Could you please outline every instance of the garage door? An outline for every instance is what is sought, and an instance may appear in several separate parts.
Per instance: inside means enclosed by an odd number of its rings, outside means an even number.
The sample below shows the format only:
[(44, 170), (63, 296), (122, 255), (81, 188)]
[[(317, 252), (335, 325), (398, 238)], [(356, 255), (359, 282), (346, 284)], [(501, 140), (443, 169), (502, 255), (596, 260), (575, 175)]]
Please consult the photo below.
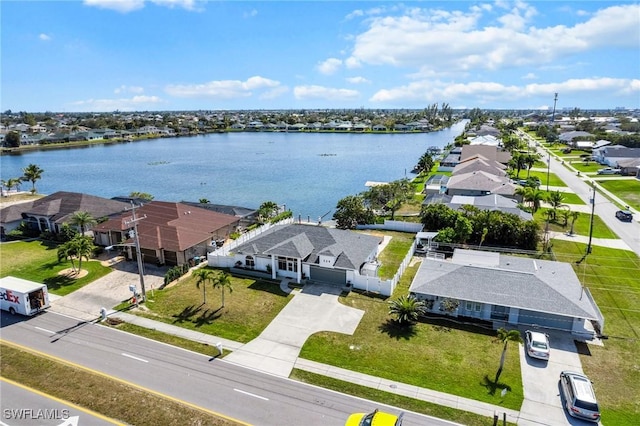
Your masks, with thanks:
[(322, 268), (320, 267), (310, 266), (310, 279), (314, 281), (319, 281), (333, 283), (342, 284), (346, 284), (346, 271), (342, 270)]
[(566, 330), (572, 330), (573, 318), (537, 312), (534, 311), (520, 310), (519, 317), (519, 324), (534, 325), (555, 329)]

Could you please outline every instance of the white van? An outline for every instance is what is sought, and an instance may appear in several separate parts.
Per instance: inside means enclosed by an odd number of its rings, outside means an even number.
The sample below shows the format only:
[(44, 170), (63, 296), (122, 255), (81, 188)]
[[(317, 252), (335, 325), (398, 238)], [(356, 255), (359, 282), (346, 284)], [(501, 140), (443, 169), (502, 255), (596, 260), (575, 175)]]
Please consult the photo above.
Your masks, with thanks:
[(31, 316), (49, 307), (49, 299), (48, 290), (46, 285), (10, 276), (0, 279), (0, 309), (7, 311), (14, 315), (19, 314)]

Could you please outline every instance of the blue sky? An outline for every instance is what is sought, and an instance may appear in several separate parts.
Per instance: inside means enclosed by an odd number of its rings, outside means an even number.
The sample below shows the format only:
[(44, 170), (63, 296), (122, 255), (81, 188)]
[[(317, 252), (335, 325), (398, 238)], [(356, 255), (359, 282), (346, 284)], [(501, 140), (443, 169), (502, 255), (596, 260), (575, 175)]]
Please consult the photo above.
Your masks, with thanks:
[(169, 0), (87, 0), (83, 1), (3, 1), (1, 7), (1, 51), (0, 110), (43, 112), (101, 111), (356, 108), (421, 108), (444, 101), (454, 108), (523, 109), (552, 107), (554, 94), (558, 92), (558, 108), (640, 108), (640, 6), (639, 2), (597, 1), (396, 2), (338, 1), (276, 2)]

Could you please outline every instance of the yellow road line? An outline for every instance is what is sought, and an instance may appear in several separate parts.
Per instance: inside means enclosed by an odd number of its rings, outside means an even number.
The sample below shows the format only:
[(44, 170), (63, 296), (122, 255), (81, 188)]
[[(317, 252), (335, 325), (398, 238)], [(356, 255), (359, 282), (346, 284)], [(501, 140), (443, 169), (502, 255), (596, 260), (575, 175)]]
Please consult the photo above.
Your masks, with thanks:
[(126, 425), (113, 419), (107, 417), (101, 414), (77, 405), (73, 403), (48, 394), (38, 390), (6, 378), (0, 377), (1, 381), (14, 385), (23, 389), (37, 394), (43, 397), (53, 400), (57, 402), (68, 406), (88, 414), (92, 416), (97, 417), (112, 424), (122, 426)]
[(206, 413), (218, 417), (234, 422), (244, 426), (253, 426), (250, 424), (239, 420), (200, 406), (162, 393), (122, 379), (110, 375), (75, 363), (34, 349), (23, 346), (19, 344), (0, 339), (0, 344), (4, 344), (39, 356), (51, 359), (58, 362), (113, 380), (132, 387), (189, 407)]

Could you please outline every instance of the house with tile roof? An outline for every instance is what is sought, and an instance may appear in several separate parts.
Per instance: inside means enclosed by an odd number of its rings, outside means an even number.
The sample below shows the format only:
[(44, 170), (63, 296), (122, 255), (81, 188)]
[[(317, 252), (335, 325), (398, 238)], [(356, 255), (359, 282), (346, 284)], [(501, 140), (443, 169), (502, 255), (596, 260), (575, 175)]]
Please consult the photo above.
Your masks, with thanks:
[(63, 191), (58, 192), (36, 200), (9, 206), (0, 210), (0, 221), (2, 228), (2, 232), (8, 232), (18, 227), (22, 221), (30, 228), (41, 232), (48, 231), (55, 233), (59, 232), (62, 225), (69, 222), (74, 213), (81, 211), (87, 212), (97, 220), (110, 217), (126, 210), (129, 206), (125, 203), (88, 194)]
[(226, 240), (237, 228), (241, 218), (181, 203), (156, 201), (152, 201), (139, 207), (135, 210), (136, 220), (134, 222), (133, 211), (128, 211), (94, 227), (93, 231), (96, 244), (103, 246), (116, 246), (121, 248), (130, 260), (136, 258), (134, 247), (134, 226), (137, 222), (139, 241), (143, 261), (163, 265), (182, 265), (202, 259), (215, 247), (212, 243)]
[(410, 286), (410, 294), (425, 302), (429, 312), (440, 314), (464, 320), (488, 322), (496, 329), (502, 327), (533, 327), (567, 331), (584, 338), (589, 338), (604, 331), (604, 319), (588, 289), (582, 286), (571, 265), (567, 263), (519, 257), (484, 251), (456, 249), (451, 260), (424, 259)]
[(305, 224), (288, 224), (275, 226), (262, 234), (237, 247), (233, 252), (235, 267), (247, 270), (263, 271), (270, 274), (273, 279), (287, 277), (299, 283), (304, 279), (346, 285), (354, 274), (376, 276), (379, 265), (376, 261), (379, 245), (383, 239), (379, 237), (350, 231)]

